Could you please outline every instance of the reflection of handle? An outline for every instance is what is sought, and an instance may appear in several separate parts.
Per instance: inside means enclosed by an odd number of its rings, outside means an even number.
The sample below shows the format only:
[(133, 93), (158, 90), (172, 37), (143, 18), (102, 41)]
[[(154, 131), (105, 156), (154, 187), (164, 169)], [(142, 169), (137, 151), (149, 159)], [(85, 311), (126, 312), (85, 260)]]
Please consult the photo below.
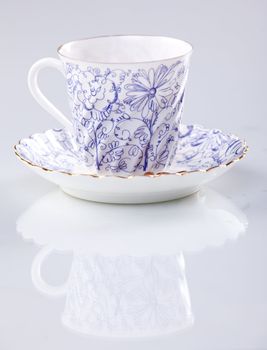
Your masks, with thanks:
[(34, 63), (30, 69), (28, 75), (28, 86), (30, 91), (32, 95), (35, 99), (42, 107), (62, 124), (66, 127), (71, 127), (71, 123), (69, 119), (52, 104), (44, 95), (39, 88), (38, 83), (38, 76), (41, 69), (48, 67), (52, 67), (58, 69), (64, 76), (64, 71), (63, 66), (60, 60), (53, 58), (43, 58)]
[(43, 262), (46, 258), (53, 250), (53, 248), (46, 246), (38, 252), (36, 256), (33, 261), (31, 271), (31, 275), (34, 286), (41, 292), (47, 294), (51, 296), (60, 296), (64, 295), (66, 291), (67, 283), (61, 286), (52, 286), (47, 284), (43, 279), (41, 275), (41, 267)]

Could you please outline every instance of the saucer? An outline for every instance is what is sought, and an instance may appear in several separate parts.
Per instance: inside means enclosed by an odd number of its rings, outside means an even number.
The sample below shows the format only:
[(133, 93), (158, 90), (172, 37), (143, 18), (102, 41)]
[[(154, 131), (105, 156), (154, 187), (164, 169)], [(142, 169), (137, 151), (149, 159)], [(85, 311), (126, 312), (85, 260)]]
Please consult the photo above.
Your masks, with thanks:
[(110, 203), (149, 203), (170, 200), (183, 197), (198, 191), (201, 186), (223, 174), (245, 155), (248, 149), (246, 142), (231, 134), (226, 134), (216, 129), (207, 129), (198, 125), (182, 125), (179, 137), (179, 144), (176, 155), (171, 166), (165, 172), (140, 174), (125, 177), (121, 176), (105, 176), (94, 173), (82, 160), (74, 138), (70, 131), (66, 129), (52, 129), (42, 133), (35, 134), (28, 138), (21, 140), (14, 148), (19, 159), (29, 166), (41, 176), (58, 185), (66, 193), (78, 198), (94, 201)]

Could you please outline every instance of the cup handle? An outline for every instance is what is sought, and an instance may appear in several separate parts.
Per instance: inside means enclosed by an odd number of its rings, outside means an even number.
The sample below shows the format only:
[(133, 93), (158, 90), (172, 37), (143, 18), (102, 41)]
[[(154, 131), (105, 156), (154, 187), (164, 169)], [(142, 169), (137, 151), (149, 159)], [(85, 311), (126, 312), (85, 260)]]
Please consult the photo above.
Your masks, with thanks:
[(34, 63), (30, 69), (28, 75), (28, 86), (31, 93), (34, 98), (42, 107), (45, 110), (53, 116), (57, 120), (66, 127), (70, 128), (72, 125), (71, 121), (60, 111), (47, 99), (41, 91), (38, 84), (38, 76), (41, 69), (48, 67), (52, 67), (58, 69), (64, 76), (64, 70), (62, 62), (58, 59), (48, 57), (39, 60)]
[(31, 269), (31, 275), (32, 281), (36, 289), (40, 291), (40, 292), (50, 296), (56, 297), (64, 295), (66, 292), (67, 286), (67, 282), (66, 282), (61, 286), (52, 286), (45, 282), (41, 275), (41, 267), (44, 261), (47, 257), (54, 249), (48, 246), (44, 247), (38, 252), (33, 261)]

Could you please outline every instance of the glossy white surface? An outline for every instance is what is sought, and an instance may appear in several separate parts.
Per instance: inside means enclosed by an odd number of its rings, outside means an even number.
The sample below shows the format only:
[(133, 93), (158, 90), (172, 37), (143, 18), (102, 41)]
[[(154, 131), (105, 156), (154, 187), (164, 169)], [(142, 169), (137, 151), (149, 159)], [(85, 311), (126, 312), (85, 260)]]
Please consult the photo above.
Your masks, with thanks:
[[(0, 350), (74, 350), (111, 350), (263, 350), (267, 349), (267, 234), (267, 202), (266, 87), (267, 75), (265, 38), (267, 29), (266, 16), (266, 1), (188, 1), (180, 2), (167, 0), (163, 3), (137, 0), (130, 3), (117, 0), (104, 10), (103, 2), (78, 1), (74, 4), (61, 1), (28, 3), (11, 0), (4, 4), (0, 29), (3, 34), (0, 73), (3, 82), (0, 86), (2, 103), (0, 151), (1, 160), (0, 295)], [(212, 217), (204, 215), (193, 206), (193, 212), (188, 220), (187, 206), (183, 207), (181, 221), (175, 212), (166, 228), (176, 229), (172, 224), (177, 220), (177, 231), (172, 232), (182, 239), (172, 249), (178, 253), (183, 243), (184, 272), (194, 323), (182, 331), (163, 336), (115, 339), (90, 336), (63, 326), (62, 319), (66, 306), (66, 294), (56, 297), (48, 296), (35, 288), (31, 273), (34, 260), (39, 252), (48, 244), (52, 244), (52, 253), (44, 260), (41, 270), (41, 277), (48, 286), (62, 287), (68, 280), (74, 259), (73, 253), (51, 241), (40, 241), (53, 237), (53, 230), (44, 224), (55, 225), (55, 240), (66, 232), (66, 242), (80, 246), (74, 238), (82, 237), (82, 224), (72, 226), (72, 219), (64, 213), (64, 208), (56, 208), (63, 219), (51, 218), (53, 207), (44, 210), (51, 193), (56, 193), (56, 187), (20, 165), (13, 154), (12, 146), (22, 137), (38, 131), (60, 126), (34, 103), (28, 91), (26, 81), (27, 71), (32, 62), (48, 53), (53, 54), (51, 48), (72, 38), (111, 32), (130, 32), (152, 32), (185, 38), (194, 44), (194, 55), (187, 94), (184, 120), (232, 132), (245, 138), (250, 146), (248, 156), (224, 176), (215, 180), (207, 189), (215, 191), (208, 208), (216, 215)], [(59, 73), (57, 82), (53, 71), (39, 77), (45, 90), (63, 110), (68, 111), (63, 95), (64, 83)], [(139, 247), (140, 252), (149, 253), (149, 249), (170, 249), (159, 242), (158, 246), (150, 244), (144, 239)], [(35, 237), (36, 241), (25, 239), (16, 231), (24, 216), (24, 233)], [(142, 222), (147, 222), (144, 216), (140, 215), (138, 230), (138, 239), (142, 239)], [(111, 245), (105, 241), (102, 245), (105, 255)], [(124, 226), (117, 219), (115, 225), (122, 232)], [(46, 222), (41, 221), (38, 229), (40, 209)], [(155, 279), (149, 279), (147, 286), (153, 285)], [(143, 299), (134, 298), (134, 306)], [(196, 249), (189, 249), (192, 239)], [(199, 204), (205, 215), (208, 209)], [(72, 279), (79, 274), (75, 267)], [(148, 294), (150, 302), (156, 294)], [(145, 309), (151, 311), (151, 301)], [(90, 237), (95, 236), (95, 231), (90, 231)], [(165, 220), (156, 219), (158, 225)], [(154, 10), (151, 16), (151, 5)]]
[[(79, 332), (100, 337), (155, 337), (177, 332), (188, 327), (193, 327), (194, 318), (190, 300), (190, 292), (186, 279), (184, 252), (199, 252), (209, 247), (219, 247), (229, 240), (236, 240), (246, 232), (247, 220), (244, 214), (226, 198), (209, 189), (204, 189), (197, 194), (183, 200), (151, 205), (114, 206), (87, 202), (71, 199), (57, 190), (52, 192), (38, 200), (24, 213), (17, 220), (17, 230), (24, 239), (32, 241), (41, 247), (32, 262), (31, 271), (32, 281), (35, 288), (46, 296), (59, 297), (66, 300), (61, 319), (62, 323), (71, 329)], [(72, 265), (65, 282), (59, 286), (54, 286), (46, 282), (41, 274), (47, 258), (56, 251), (72, 253)]]

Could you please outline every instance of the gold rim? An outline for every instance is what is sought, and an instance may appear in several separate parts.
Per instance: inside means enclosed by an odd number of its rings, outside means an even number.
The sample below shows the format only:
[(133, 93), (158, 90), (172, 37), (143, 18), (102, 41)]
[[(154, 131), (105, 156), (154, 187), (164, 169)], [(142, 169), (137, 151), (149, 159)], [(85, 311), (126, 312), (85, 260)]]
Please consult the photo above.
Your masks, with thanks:
[[(170, 172), (158, 172), (160, 173), (147, 172), (141, 175), (132, 175), (125, 177), (121, 176), (107, 175), (101, 175), (85, 173), (71, 173), (57, 170), (53, 170), (34, 164), (20, 156), (15, 145), (13, 147), (15, 154), (18, 158), (22, 162), (30, 167), (37, 168), (46, 172), (61, 174), (72, 176), (89, 176), (95, 178), (104, 178), (111, 177), (116, 178), (129, 179), (139, 177), (148, 177), (153, 178), (162, 176), (167, 175), (172, 175), (181, 176), (188, 175), (194, 173), (207, 173), (211, 172), (216, 169), (221, 168), (225, 168), (232, 165), (245, 157), (249, 149), (249, 148), (245, 140), (242, 143), (244, 147), (244, 150), (241, 156), (227, 163), (216, 166), (206, 169), (202, 169), (190, 171)], [(18, 144), (21, 144), (21, 140), (20, 140)]]

